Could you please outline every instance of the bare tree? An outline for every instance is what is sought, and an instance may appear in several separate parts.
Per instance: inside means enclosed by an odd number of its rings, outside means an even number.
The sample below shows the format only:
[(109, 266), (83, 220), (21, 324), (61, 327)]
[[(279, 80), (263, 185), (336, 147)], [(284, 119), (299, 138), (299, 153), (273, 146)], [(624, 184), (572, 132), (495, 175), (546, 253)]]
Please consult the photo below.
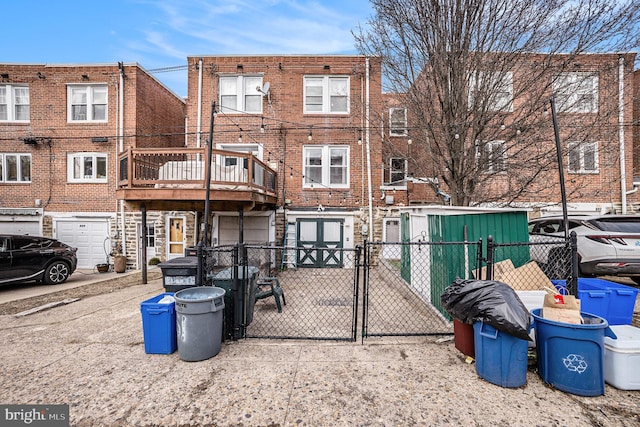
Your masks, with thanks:
[[(566, 111), (589, 101), (575, 96), (576, 90), (588, 83), (593, 73), (580, 73), (582, 81), (568, 81), (562, 77), (562, 72), (579, 70), (582, 53), (614, 53), (596, 73), (608, 73), (617, 80), (617, 56), (639, 45), (637, 37), (640, 20), (640, 2), (603, 0), (371, 0), (375, 12), (365, 27), (360, 27), (354, 34), (360, 53), (383, 57), (384, 91), (400, 94), (410, 114), (410, 134), (413, 144), (410, 169), (416, 174), (433, 177), (450, 194), (453, 205), (466, 205), (492, 201), (507, 203), (558, 194), (548, 183), (558, 179), (549, 103), (550, 96), (559, 91), (565, 94), (562, 107)], [(581, 117), (579, 126), (566, 114), (562, 126), (564, 140), (583, 141), (614, 132), (617, 104), (597, 100), (597, 112)], [(625, 73), (632, 73), (635, 54), (625, 56)], [(574, 177), (573, 191), (580, 191), (579, 177)], [(599, 87), (601, 94), (610, 89)], [(598, 149), (606, 153), (606, 146)]]

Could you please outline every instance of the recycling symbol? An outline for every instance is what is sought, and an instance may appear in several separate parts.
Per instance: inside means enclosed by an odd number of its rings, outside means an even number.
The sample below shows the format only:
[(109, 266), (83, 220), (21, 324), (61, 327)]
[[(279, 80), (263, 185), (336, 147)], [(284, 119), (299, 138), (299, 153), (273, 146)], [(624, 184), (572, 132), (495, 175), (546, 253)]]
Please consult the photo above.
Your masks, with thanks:
[(567, 370), (581, 374), (586, 370), (588, 366), (583, 356), (576, 354), (570, 354), (562, 359), (563, 363)]

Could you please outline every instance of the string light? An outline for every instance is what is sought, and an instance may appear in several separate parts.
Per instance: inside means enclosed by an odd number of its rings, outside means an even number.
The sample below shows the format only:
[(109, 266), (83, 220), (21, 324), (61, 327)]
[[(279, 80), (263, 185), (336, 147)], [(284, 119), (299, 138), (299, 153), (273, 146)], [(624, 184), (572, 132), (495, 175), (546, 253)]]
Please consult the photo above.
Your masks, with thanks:
[(312, 127), (309, 128), (308, 140), (311, 141), (313, 139), (312, 132)]
[(264, 117), (261, 117), (261, 120), (260, 133), (264, 133), (265, 131)]

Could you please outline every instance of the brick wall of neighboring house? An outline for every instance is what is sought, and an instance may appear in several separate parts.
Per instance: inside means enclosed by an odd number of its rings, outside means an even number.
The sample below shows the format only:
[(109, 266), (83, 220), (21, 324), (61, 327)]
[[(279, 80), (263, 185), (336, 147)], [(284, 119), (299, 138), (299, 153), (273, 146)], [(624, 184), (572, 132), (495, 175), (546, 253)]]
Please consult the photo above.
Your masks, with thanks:
[[(142, 145), (157, 146), (161, 144), (174, 145), (183, 140), (185, 103), (136, 64), (124, 64), (124, 103), (119, 101), (120, 71), (118, 64), (72, 65), (22, 64), (0, 64), (0, 84), (10, 89), (19, 86), (29, 87), (29, 115), (27, 121), (0, 121), (1, 154), (30, 155), (30, 180), (23, 182), (0, 181), (0, 208), (23, 208), (40, 207), (43, 211), (41, 234), (51, 236), (57, 233), (55, 224), (57, 220), (92, 218), (106, 223), (109, 229), (106, 233), (112, 236), (122, 228), (118, 218), (119, 204), (116, 195), (116, 170), (119, 153), (119, 105), (124, 104), (123, 148), (135, 147), (140, 140)], [(106, 118), (97, 121), (70, 120), (70, 85), (87, 88), (106, 87)], [(72, 155), (106, 157), (106, 179), (72, 179), (69, 174), (73, 167)], [(94, 163), (84, 171), (96, 168)], [(26, 145), (25, 140), (34, 143)]]
[[(624, 92), (623, 105), (624, 153), (626, 190), (632, 190), (634, 167), (634, 140), (636, 132), (630, 124), (633, 120), (635, 96), (634, 91), (634, 53), (621, 55), (616, 54), (590, 54), (573, 57), (557, 55), (550, 59), (543, 54), (522, 55), (522, 60), (513, 71), (514, 92), (519, 93), (518, 83), (528, 81), (524, 76), (548, 60), (554, 64), (554, 68), (543, 70), (539, 86), (531, 85), (513, 99), (513, 113), (503, 113), (499, 116), (505, 132), (514, 132), (514, 125), (523, 129), (515, 138), (529, 140), (531, 149), (544, 153), (556, 153), (551, 113), (538, 110), (533, 120), (540, 120), (543, 113), (548, 119), (534, 128), (527, 128), (527, 118), (521, 119), (522, 123), (514, 123), (517, 113), (531, 102), (530, 95), (536, 92), (540, 95), (536, 99), (548, 100), (551, 96), (550, 83), (553, 74), (560, 72), (584, 72), (595, 73), (598, 77), (598, 113), (574, 113), (558, 112), (558, 124), (562, 146), (566, 148), (572, 142), (581, 141), (580, 134), (587, 135), (589, 141), (595, 141), (598, 145), (598, 173), (576, 173), (567, 171), (567, 156), (563, 155), (563, 164), (568, 200), (575, 203), (620, 204), (622, 196), (621, 181), (619, 129), (618, 115), (619, 71), (619, 57), (624, 58)], [(515, 198), (515, 203), (560, 203), (560, 197), (558, 173), (556, 168), (538, 176), (533, 182), (527, 184), (528, 191)], [(499, 174), (482, 184), (482, 195), (502, 194), (511, 186), (510, 181), (519, 174), (516, 170), (508, 171), (508, 162), (506, 174)], [(424, 164), (430, 164), (428, 155), (421, 155), (416, 143), (419, 137), (412, 135), (414, 143), (411, 147), (412, 156)], [(420, 122), (409, 113), (411, 129), (420, 129)], [(428, 72), (424, 72), (418, 85), (428, 86)], [(628, 202), (638, 200), (636, 194), (630, 194)], [(431, 165), (432, 170), (439, 171), (443, 165)], [(391, 144), (390, 150), (407, 149)], [(483, 203), (479, 195), (473, 203)], [(509, 158), (513, 153), (507, 152), (507, 162)], [(513, 138), (512, 134), (504, 138)]]

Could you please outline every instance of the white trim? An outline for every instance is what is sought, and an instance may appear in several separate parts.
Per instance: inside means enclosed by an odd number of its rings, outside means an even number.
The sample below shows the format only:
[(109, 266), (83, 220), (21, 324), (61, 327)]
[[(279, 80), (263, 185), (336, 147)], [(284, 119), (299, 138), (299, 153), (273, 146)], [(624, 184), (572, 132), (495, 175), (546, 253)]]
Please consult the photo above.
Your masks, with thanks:
[[(67, 123), (104, 123), (108, 122), (109, 98), (109, 91), (107, 83), (92, 83), (88, 84), (70, 83), (67, 86)], [(86, 104), (77, 104), (80, 105), (86, 105), (86, 111), (87, 117), (84, 119), (74, 119), (72, 110), (73, 102), (73, 89), (80, 89), (85, 88)], [(92, 108), (95, 105), (101, 105), (94, 102), (96, 88), (103, 88), (105, 91), (105, 105), (104, 119), (94, 119)]]
[[(350, 77), (347, 75), (305, 75), (303, 78), (303, 114), (330, 114), (332, 115), (345, 114), (350, 114)], [(337, 81), (340, 80), (346, 80), (346, 94), (338, 94), (341, 98), (346, 96), (346, 110), (339, 110), (333, 111), (331, 104), (331, 92), (330, 94), (331, 81)], [(307, 101), (307, 91), (308, 87), (320, 87), (322, 92), (321, 97), (321, 104), (311, 104), (314, 105), (320, 105), (320, 110), (309, 109)], [(320, 85), (308, 85), (312, 81), (320, 81)], [(308, 95), (318, 97), (318, 94)]]

